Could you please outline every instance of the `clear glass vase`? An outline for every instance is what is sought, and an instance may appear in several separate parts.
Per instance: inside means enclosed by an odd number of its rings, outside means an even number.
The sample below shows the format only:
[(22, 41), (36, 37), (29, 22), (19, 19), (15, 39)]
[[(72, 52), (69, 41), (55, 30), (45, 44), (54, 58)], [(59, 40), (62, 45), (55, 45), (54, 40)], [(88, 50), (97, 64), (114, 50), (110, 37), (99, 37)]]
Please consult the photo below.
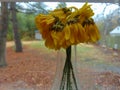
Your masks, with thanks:
[(52, 87), (52, 89), (50, 90), (81, 90), (81, 89), (78, 76), (76, 65), (77, 61), (76, 63), (77, 59), (77, 55), (76, 46), (72, 47), (71, 46), (69, 47), (65, 50), (62, 50), (58, 51), (57, 60), (56, 74), (55, 77)]

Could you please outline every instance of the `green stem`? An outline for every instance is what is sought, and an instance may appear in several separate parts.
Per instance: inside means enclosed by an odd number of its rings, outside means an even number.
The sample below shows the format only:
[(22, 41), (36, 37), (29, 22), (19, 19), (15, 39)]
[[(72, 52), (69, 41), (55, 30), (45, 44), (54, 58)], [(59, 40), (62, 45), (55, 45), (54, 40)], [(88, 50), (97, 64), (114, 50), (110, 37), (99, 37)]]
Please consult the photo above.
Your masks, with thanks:
[(67, 83), (66, 90), (70, 90), (71, 85), (69, 84), (71, 83), (70, 78), (70, 68), (71, 56), (71, 46), (67, 48), (66, 52), (67, 58), (67, 63), (68, 61), (67, 66), (68, 70), (67, 68), (68, 71), (67, 72)]
[(67, 75), (68, 67), (67, 69), (68, 63), (68, 57), (66, 57), (65, 65), (63, 70), (63, 74), (60, 86), (60, 90), (64, 90), (66, 78), (67, 78), (66, 73)]
[[(60, 86), (60, 90), (65, 90), (65, 86), (66, 88), (66, 90), (73, 90), (72, 84), (73, 85), (75, 85), (74, 89), (75, 87), (75, 90), (79, 90), (78, 89), (75, 76), (74, 73), (72, 64), (71, 59), (71, 46), (69, 46), (66, 50), (66, 58), (65, 65), (63, 70), (63, 74)], [(71, 82), (72, 81), (74, 82)]]
[(70, 67), (72, 72), (72, 76), (75, 86), (76, 90), (78, 90), (76, 79), (74, 73), (72, 64), (71, 62), (71, 67)]

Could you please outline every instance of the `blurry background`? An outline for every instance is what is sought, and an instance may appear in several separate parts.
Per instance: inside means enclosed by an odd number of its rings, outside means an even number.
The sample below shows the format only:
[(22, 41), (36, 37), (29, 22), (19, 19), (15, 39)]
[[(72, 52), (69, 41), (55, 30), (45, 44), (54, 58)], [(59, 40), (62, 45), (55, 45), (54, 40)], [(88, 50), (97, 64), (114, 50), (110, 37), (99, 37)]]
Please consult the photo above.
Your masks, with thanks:
[[(56, 74), (56, 68), (58, 65), (57, 60), (58, 62), (57, 52), (53, 50), (46, 48), (42, 39), (41, 35), (37, 29), (35, 25), (35, 16), (41, 13), (44, 14), (48, 14), (48, 12), (56, 8), (75, 6), (75, 7), (80, 8), (84, 4), (84, 0), (73, 0), (77, 2), (74, 2), (70, 0), (64, 0), (69, 2), (50, 2), (45, 2), (30, 2), (26, 0), (22, 2), (8, 2), (4, 2), (1, 0), (0, 5), (0, 90), (50, 90), (50, 86), (51, 87)], [(77, 64), (78, 72), (82, 88), (82, 90), (120, 90), (120, 0), (88, 0), (95, 14), (93, 17), (99, 29), (101, 35), (101, 39), (95, 44), (77, 44)], [(65, 57), (64, 50), (61, 55), (61, 58)], [(62, 0), (57, 0), (57, 1), (61, 1)], [(52, 0), (52, 1), (56, 1), (56, 0)], [(20, 0), (15, 0), (18, 1)]]
[[(36, 29), (34, 21), (35, 16), (41, 13), (47, 14), (50, 10), (52, 10), (56, 8), (65, 7), (75, 6), (75, 7), (79, 8), (85, 3), (81, 2), (16, 2), (15, 7), (16, 8), (17, 22), (20, 34), (21, 41), (22, 40), (31, 40), (35, 39), (35, 34), (37, 29)], [(115, 29), (115, 28), (120, 26), (120, 7), (119, 5), (120, 1), (118, 0), (114, 0), (116, 1), (106, 2), (92, 2), (88, 2), (93, 6), (91, 6), (94, 11), (95, 15), (94, 14), (94, 19), (97, 24), (98, 27), (101, 33), (102, 39), (98, 42), (102, 45), (108, 46), (109, 47), (114, 48), (114, 44), (117, 44), (117, 48), (120, 48), (120, 41), (119, 36), (120, 30), (118, 30), (117, 35), (112, 35), (109, 33)], [(8, 4), (9, 10), (9, 23), (8, 28), (7, 39), (8, 41), (13, 40), (12, 22), (11, 15), (12, 10), (10, 8), (10, 4)], [(42, 37), (37, 38), (38, 39)]]

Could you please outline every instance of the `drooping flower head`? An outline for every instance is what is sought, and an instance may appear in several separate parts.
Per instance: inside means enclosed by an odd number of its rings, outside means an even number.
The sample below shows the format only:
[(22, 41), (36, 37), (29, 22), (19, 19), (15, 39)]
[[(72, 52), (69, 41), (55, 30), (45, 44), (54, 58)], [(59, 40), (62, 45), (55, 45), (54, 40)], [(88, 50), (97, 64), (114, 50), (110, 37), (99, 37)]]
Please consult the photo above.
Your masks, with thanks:
[(93, 11), (88, 3), (86, 3), (80, 8), (72, 7), (66, 8), (68, 7), (52, 10), (54, 11), (49, 12), (49, 14), (48, 15), (40, 14), (36, 16), (35, 21), (36, 25), (38, 29), (42, 35), (42, 36), (45, 41), (46, 48), (47, 47), (52, 49), (59, 50), (61, 48), (65, 48), (65, 49), (71, 45), (75, 45), (79, 43), (94, 42), (98, 41), (100, 38), (99, 30), (98, 29), (92, 17), (94, 15)]

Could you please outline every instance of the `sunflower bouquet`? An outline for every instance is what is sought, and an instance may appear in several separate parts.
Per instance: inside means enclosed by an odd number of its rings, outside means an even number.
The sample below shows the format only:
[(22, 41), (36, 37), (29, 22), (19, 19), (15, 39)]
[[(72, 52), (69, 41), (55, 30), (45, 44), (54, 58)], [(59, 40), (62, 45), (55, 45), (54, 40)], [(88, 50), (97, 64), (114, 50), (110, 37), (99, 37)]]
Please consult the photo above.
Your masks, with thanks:
[[(68, 7), (57, 9), (54, 10), (49, 12), (50, 13), (46, 15), (44, 14), (40, 14), (36, 16), (35, 21), (36, 25), (38, 29), (42, 35), (42, 37), (45, 41), (45, 46), (51, 49), (59, 50), (62, 48), (64, 48), (66, 51), (66, 59), (64, 67), (63, 72), (62, 78), (59, 90), (73, 90), (78, 90), (78, 89), (74, 72), (71, 60), (71, 47), (72, 45), (76, 45), (80, 43), (96, 42), (97, 41), (100, 39), (100, 34), (98, 29), (92, 17), (94, 14), (93, 10), (91, 8), (91, 4), (90, 6), (87, 2), (80, 8), (72, 7)], [(74, 83), (72, 84), (71, 83), (71, 79)], [(74, 85), (75, 88), (73, 89), (73, 86), (71, 85)]]

